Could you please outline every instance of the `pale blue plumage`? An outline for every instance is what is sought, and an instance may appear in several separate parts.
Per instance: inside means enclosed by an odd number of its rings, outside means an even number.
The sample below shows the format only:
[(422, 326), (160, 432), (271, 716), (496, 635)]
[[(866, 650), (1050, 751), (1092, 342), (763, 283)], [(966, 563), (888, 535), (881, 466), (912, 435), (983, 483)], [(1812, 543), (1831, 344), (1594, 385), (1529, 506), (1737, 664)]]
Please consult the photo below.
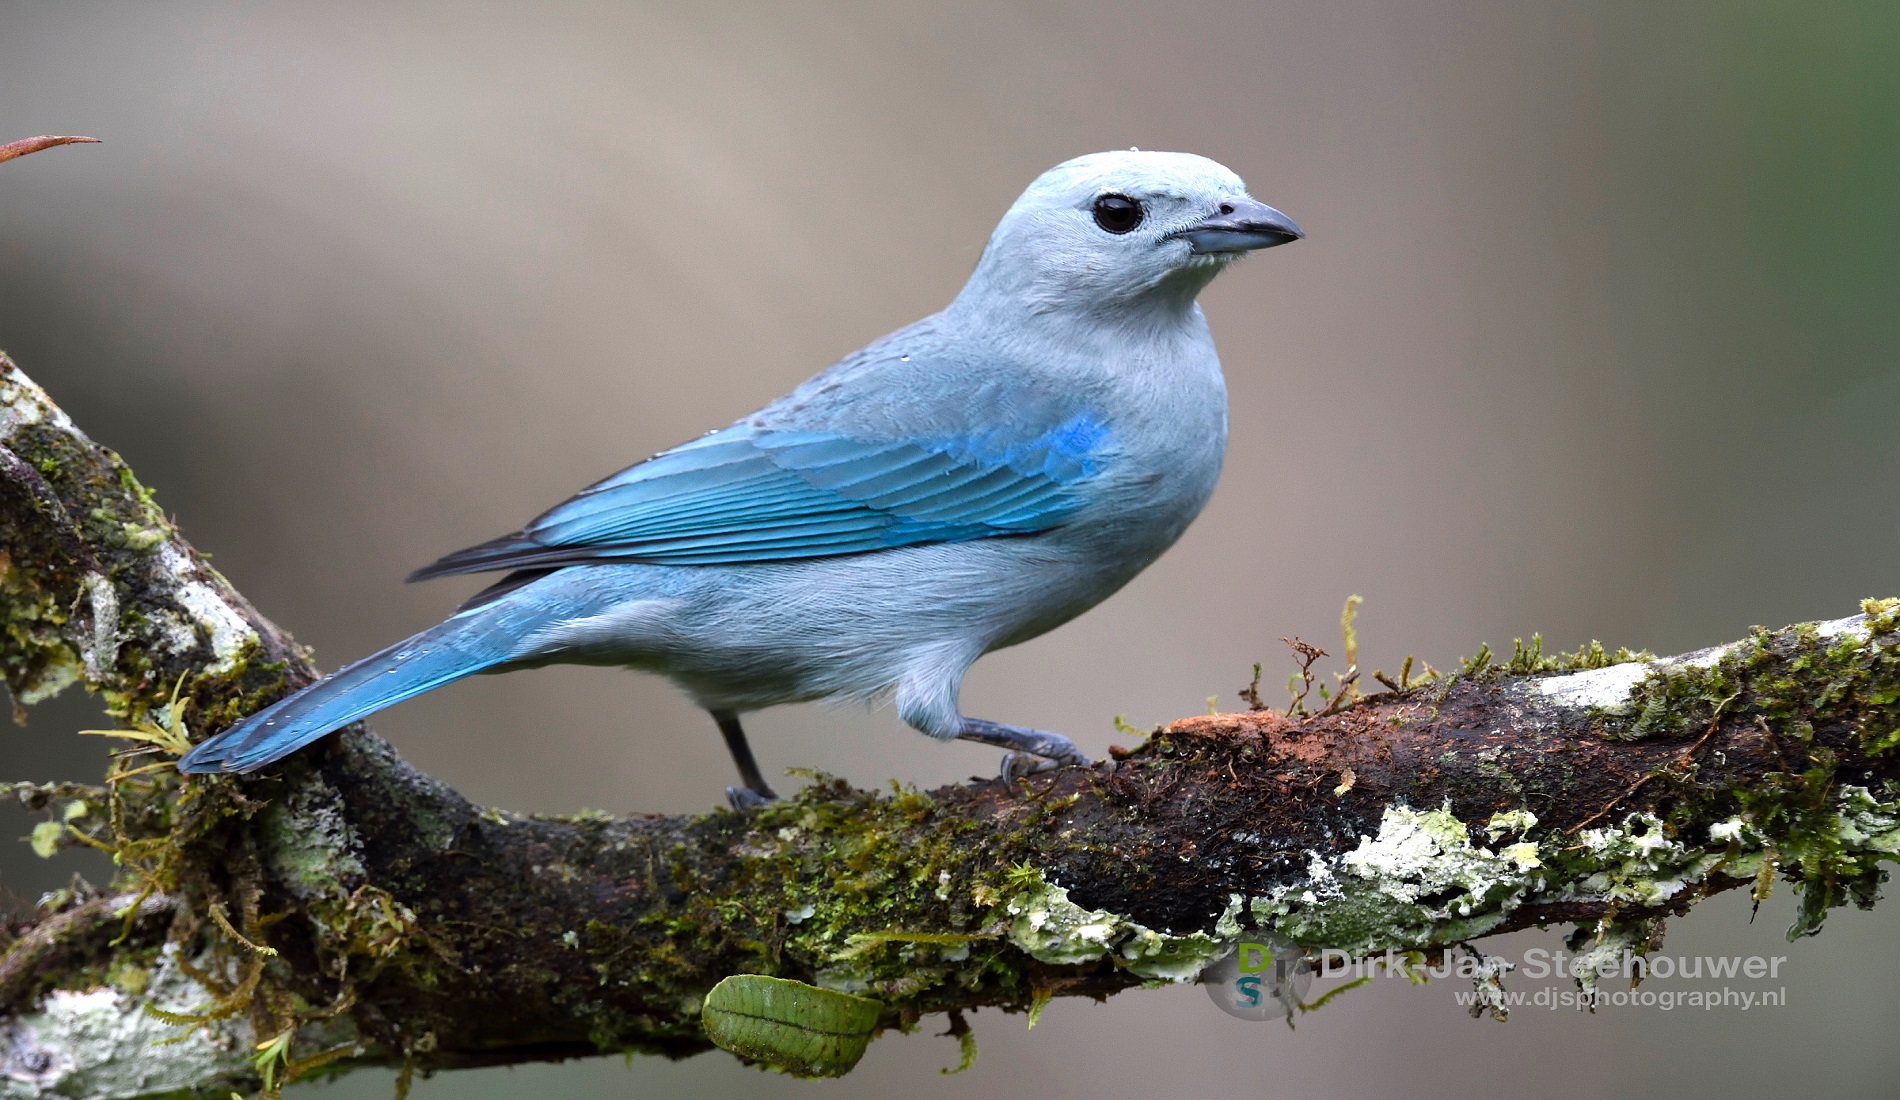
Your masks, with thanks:
[(1234, 256), (1300, 236), (1285, 216), (1249, 198), (1233, 173), (1199, 156), (1128, 152), (1079, 157), (1044, 174), (1004, 216), (967, 287), (946, 310), (870, 345), (753, 415), (596, 483), (514, 533), (445, 557), (414, 576), (512, 571), (453, 618), (284, 699), (208, 741), (179, 762), (183, 771), (252, 771), (353, 720), (466, 675), (563, 661), (620, 665), (669, 675), (718, 718), (745, 781), (735, 805), (770, 796), (739, 731), (737, 712), (791, 701), (892, 696), (904, 720), (933, 736), (970, 738), (1072, 763), (1086, 760), (1064, 737), (961, 716), (955, 698), (965, 668), (984, 653), (1044, 633), (1105, 598), (1172, 544), (1205, 502), (1217, 477), (1226, 434), (1225, 385), (1195, 294)]

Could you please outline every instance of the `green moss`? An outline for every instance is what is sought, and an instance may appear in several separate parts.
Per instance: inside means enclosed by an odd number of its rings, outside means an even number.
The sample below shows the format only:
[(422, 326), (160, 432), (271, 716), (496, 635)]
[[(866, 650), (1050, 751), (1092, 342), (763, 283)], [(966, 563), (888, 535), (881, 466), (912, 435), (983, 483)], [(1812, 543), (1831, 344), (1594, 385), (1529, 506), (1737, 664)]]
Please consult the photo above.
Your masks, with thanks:
[(1733, 670), (1724, 668), (1725, 660), (1710, 668), (1666, 664), (1658, 667), (1635, 689), (1633, 696), (1634, 720), (1609, 727), (1615, 740), (1637, 741), (1655, 737), (1674, 737), (1693, 727), (1705, 726), (1714, 719), (1714, 710), (1735, 695), (1736, 681)]
[[(1513, 638), (1513, 654), (1507, 659), (1499, 662), (1488, 644), (1482, 644), (1472, 657), (1462, 659), (1457, 671), (1436, 681), (1441, 685), (1458, 680), (1482, 680), (1572, 671), (1587, 671), (1633, 661), (1654, 660), (1654, 654), (1621, 647), (1610, 651), (1595, 639), (1573, 652), (1560, 651), (1553, 655), (1544, 654), (1542, 635), (1534, 632), (1528, 645), (1522, 638)], [(1411, 682), (1421, 685), (1433, 682), (1427, 678)]]
[[(680, 958), (718, 958), (720, 971), (776, 974), (847, 992), (869, 992), (894, 1004), (889, 1023), (920, 1010), (949, 989), (988, 980), (989, 960), (1008, 948), (998, 932), (984, 930), (1001, 894), (997, 850), (967, 842), (973, 825), (940, 811), (929, 797), (900, 788), (883, 798), (820, 775), (798, 795), (748, 816), (716, 814), (693, 826), (700, 845), (659, 854), (680, 894), (678, 904), (654, 912), (632, 929), (592, 921), (577, 939), (604, 982), (636, 982), (662, 998), (696, 1006), (705, 989), (672, 987)], [(741, 857), (735, 866), (701, 869), (694, 851), (735, 850)], [(624, 1035), (627, 1027), (603, 1021), (604, 1033)]]

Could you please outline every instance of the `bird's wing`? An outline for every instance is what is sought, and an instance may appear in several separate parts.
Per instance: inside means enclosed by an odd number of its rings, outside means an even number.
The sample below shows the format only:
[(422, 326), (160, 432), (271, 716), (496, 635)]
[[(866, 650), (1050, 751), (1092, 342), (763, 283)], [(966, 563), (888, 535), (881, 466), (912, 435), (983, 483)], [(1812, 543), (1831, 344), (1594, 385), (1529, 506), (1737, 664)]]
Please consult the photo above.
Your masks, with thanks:
[[(411, 580), (460, 573), (547, 568), (591, 561), (692, 565), (779, 561), (1035, 532), (1060, 524), (1081, 502), (1076, 486), (1096, 471), (1110, 444), (1105, 426), (1077, 402), (1024, 391), (990, 371), (973, 376), (904, 359), (902, 376), (914, 385), (884, 397), (877, 363), (854, 362), (849, 377), (818, 384), (848, 391), (825, 408), (805, 414), (806, 388), (750, 419), (653, 457), (582, 491), (515, 533), (447, 556), (413, 574)], [(906, 420), (923, 430), (904, 431)]]

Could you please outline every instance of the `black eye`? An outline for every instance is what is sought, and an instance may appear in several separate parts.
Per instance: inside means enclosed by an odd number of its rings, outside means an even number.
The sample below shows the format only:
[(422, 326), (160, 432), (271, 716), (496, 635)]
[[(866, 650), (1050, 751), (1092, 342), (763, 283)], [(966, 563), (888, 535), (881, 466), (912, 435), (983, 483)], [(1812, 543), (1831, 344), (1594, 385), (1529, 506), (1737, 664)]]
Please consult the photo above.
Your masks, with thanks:
[(1112, 234), (1126, 234), (1140, 225), (1144, 217), (1144, 211), (1139, 202), (1126, 196), (1118, 194), (1107, 194), (1098, 198), (1093, 205), (1094, 220), (1101, 229)]

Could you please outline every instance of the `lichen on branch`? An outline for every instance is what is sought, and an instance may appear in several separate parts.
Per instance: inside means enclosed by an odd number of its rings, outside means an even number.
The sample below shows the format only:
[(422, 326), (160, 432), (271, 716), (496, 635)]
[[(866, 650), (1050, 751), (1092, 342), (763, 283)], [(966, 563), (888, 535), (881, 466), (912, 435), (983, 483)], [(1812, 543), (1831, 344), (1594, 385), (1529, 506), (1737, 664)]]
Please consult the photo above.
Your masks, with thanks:
[[(1371, 676), (1389, 690), (1368, 695), (1353, 668), (1316, 705), (1250, 711), (1182, 719), (1100, 765), (938, 789), (867, 791), (818, 775), (794, 797), (747, 815), (528, 817), (480, 807), (410, 767), (361, 727), (319, 743), (262, 777), (178, 777), (174, 753), (315, 677), (311, 659), (196, 555), (117, 456), (93, 443), (13, 364), (0, 357), (0, 669), (22, 703), (77, 683), (100, 696), (122, 727), (123, 747), (98, 785), (15, 782), (10, 792), (45, 818), (33, 835), (48, 854), (86, 845), (112, 853), (119, 878), (101, 893), (73, 890), (8, 925), (0, 967), (0, 1096), (140, 1096), (186, 1087), (276, 1090), (291, 1079), (373, 1063), (418, 1071), (625, 1051), (694, 1054), (721, 1036), (750, 1057), (816, 1072), (843, 1071), (866, 1034), (946, 1013), (967, 1057), (965, 1009), (1035, 1012), (1052, 998), (1190, 980), (1250, 931), (1270, 931), (1311, 949), (1436, 951), (1523, 926), (1572, 925), (1598, 950), (1647, 949), (1663, 919), (1715, 891), (1791, 883), (1802, 903), (1792, 934), (1812, 934), (1833, 906), (1872, 903), (1900, 844), (1900, 601), (1870, 601), (1851, 618), (1769, 631), (1678, 659), (1591, 648), (1548, 658), (1538, 642), (1426, 678)], [(721, 980), (748, 973), (797, 983), (740, 982), (709, 1006)], [(156, 1070), (143, 1054), (153, 1037), (176, 1038)]]

